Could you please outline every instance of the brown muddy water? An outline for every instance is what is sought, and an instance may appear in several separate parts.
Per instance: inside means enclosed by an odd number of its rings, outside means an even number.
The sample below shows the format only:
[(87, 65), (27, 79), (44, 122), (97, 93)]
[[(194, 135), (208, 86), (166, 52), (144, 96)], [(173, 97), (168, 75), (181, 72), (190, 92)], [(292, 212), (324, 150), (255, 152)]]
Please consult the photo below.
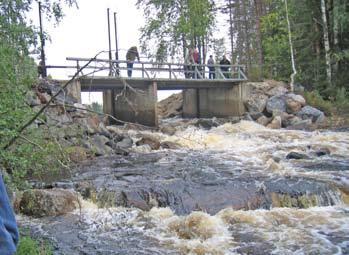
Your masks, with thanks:
[[(254, 123), (243, 121), (237, 124), (226, 124), (206, 130), (191, 126), (182, 128), (179, 124), (175, 136), (155, 134), (162, 141), (177, 142), (183, 149), (150, 152), (145, 148), (137, 148), (128, 156), (101, 158), (83, 165), (77, 169), (73, 180), (62, 180), (72, 184), (85, 197), (81, 209), (61, 217), (34, 219), (22, 216), (18, 217), (20, 224), (29, 229), (32, 235), (49, 239), (55, 246), (54, 254), (251, 254), (349, 254), (349, 132), (317, 131), (311, 132), (267, 129)], [(296, 158), (290, 156), (289, 152), (298, 153)], [(130, 130), (131, 137), (137, 135)]]

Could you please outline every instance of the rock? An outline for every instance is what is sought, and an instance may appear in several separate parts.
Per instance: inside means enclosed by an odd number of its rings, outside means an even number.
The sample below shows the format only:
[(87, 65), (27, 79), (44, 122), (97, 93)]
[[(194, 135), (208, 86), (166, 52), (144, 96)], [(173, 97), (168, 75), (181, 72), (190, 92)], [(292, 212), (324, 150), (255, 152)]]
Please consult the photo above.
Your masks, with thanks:
[(302, 107), (306, 105), (306, 102), (304, 98), (300, 95), (296, 95), (291, 93), (292, 94), (287, 94), (286, 99), (286, 109), (288, 113), (293, 114), (298, 112)]
[(31, 107), (37, 106), (41, 104), (41, 103), (39, 99), (36, 94), (32, 91), (28, 91), (26, 94), (26, 99), (25, 99), (27, 104)]
[(272, 80), (268, 80), (266, 81), (269, 85), (269, 90), (265, 92), (266, 95), (271, 96), (278, 96), (286, 94), (288, 92), (287, 85), (286, 83), (278, 81)]
[(268, 99), (266, 107), (267, 112), (271, 114), (273, 114), (274, 111), (282, 112), (286, 112), (286, 107), (285, 96), (283, 95), (279, 95), (281, 96), (274, 96)]
[(248, 112), (245, 112), (242, 117), (242, 120), (249, 121), (254, 121), (254, 120)]
[(104, 123), (102, 122), (100, 122), (98, 128), (100, 136), (101, 135), (108, 137), (110, 140), (112, 137), (112, 136), (108, 129), (106, 127)]
[(88, 154), (86, 149), (82, 147), (78, 146), (73, 146), (66, 148), (65, 151), (67, 154), (69, 158), (72, 162), (77, 163), (81, 162), (87, 159), (88, 158)]
[(160, 129), (161, 132), (163, 133), (171, 136), (175, 134), (176, 130), (173, 126), (169, 125), (164, 125), (166, 126), (162, 126)]
[(81, 118), (75, 119), (76, 122), (81, 124), (84, 127), (88, 134), (93, 135), (101, 132), (100, 128), (99, 127), (100, 121), (98, 116), (97, 115), (93, 115), (88, 118)]
[(169, 141), (165, 141), (160, 144), (161, 148), (166, 149), (180, 149), (181, 147), (181, 145), (177, 143)]
[(298, 117), (295, 117), (291, 124), (288, 127), (287, 125), (287, 129), (294, 130), (307, 130), (312, 127), (312, 120), (310, 119), (303, 120)]
[(216, 120), (217, 119), (214, 118), (210, 119), (197, 119), (194, 123), (193, 122), (194, 126), (202, 128), (206, 130), (210, 130), (212, 127), (216, 127), (220, 125), (219, 124)]
[(94, 135), (91, 139), (92, 146), (92, 150), (94, 150), (96, 156), (100, 156), (104, 155), (111, 154), (112, 150), (113, 149), (106, 144), (110, 141), (109, 140), (107, 137), (100, 135)]
[(137, 147), (138, 146), (145, 145), (149, 145), (152, 150), (158, 150), (160, 147), (160, 143), (157, 138), (150, 136), (143, 136), (140, 140), (136, 142)]
[(159, 116), (163, 117), (164, 118), (169, 118), (177, 116), (180, 116), (182, 113), (183, 102), (183, 98), (182, 93), (177, 93), (179, 94), (174, 94), (167, 98), (159, 102), (158, 103), (158, 110)]
[(75, 109), (75, 111), (73, 115), (73, 117), (79, 118), (83, 118), (87, 116), (88, 115), (87, 108), (85, 105), (78, 103), (74, 103), (74, 107), (76, 107), (71, 109)]
[(291, 126), (303, 120), (298, 117), (290, 114), (283, 116), (282, 121), (282, 126), (285, 127)]
[(249, 112), (249, 114), (254, 121), (255, 119), (255, 121), (259, 119), (259, 118), (264, 116), (263, 113), (259, 112)]
[(22, 198), (20, 202), (20, 212), (24, 213), (24, 214), (36, 217), (55, 216), (62, 215), (72, 211), (78, 207), (78, 197), (76, 193), (72, 191), (61, 189), (55, 189), (43, 190), (35, 189), (33, 190), (28, 190), (24, 192)]
[(303, 119), (311, 119), (313, 123), (320, 123), (324, 121), (325, 120), (325, 116), (323, 112), (313, 107), (309, 106), (304, 106), (297, 114), (297, 116)]
[(133, 144), (133, 140), (129, 137), (123, 137), (121, 141), (120, 141), (115, 144), (116, 148), (127, 149), (131, 148)]
[(264, 116), (260, 116), (262, 117), (258, 118), (256, 122), (261, 125), (266, 126), (270, 123), (270, 118), (267, 118), (267, 117), (263, 115)]
[(72, 123), (73, 121), (70, 115), (66, 114), (65, 109), (61, 106), (50, 106), (49, 108), (48, 106), (45, 110), (46, 121), (49, 126), (59, 125)]
[(300, 103), (293, 100), (289, 98), (287, 98), (286, 101), (286, 109), (287, 113), (293, 114), (294, 113), (298, 112), (302, 107), (302, 105)]
[(282, 123), (281, 118), (280, 116), (275, 116), (277, 117), (274, 117), (272, 121), (267, 125), (268, 128), (275, 129), (280, 129), (282, 127)]
[(106, 129), (111, 133), (115, 134), (119, 134), (123, 131), (118, 127), (114, 126), (106, 126)]
[(308, 158), (310, 157), (305, 154), (293, 151), (289, 153), (288, 153), (286, 157), (286, 159), (310, 159)]
[(297, 102), (301, 104), (302, 107), (306, 105), (306, 101), (303, 96), (294, 94), (292, 93), (288, 94), (285, 96), (289, 99), (293, 99), (292, 100)]
[(298, 94), (300, 94), (304, 93), (305, 89), (303, 85), (297, 83), (295, 84), (294, 85), (294, 92)]
[(248, 112), (263, 112), (266, 106), (268, 98), (269, 97), (263, 94), (251, 94), (251, 96), (245, 101), (244, 102), (246, 109), (247, 107)]
[(331, 151), (327, 148), (323, 148), (321, 149), (316, 151), (315, 154), (316, 156), (320, 157), (328, 155), (332, 154), (331, 153)]

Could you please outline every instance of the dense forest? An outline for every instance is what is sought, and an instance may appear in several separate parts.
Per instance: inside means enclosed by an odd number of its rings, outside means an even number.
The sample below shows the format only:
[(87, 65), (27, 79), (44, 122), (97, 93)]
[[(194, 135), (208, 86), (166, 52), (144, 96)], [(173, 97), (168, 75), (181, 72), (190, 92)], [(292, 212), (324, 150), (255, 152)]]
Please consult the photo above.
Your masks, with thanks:
[[(233, 63), (245, 64), (250, 80), (274, 79), (290, 81), (290, 74), (296, 73), (295, 80), (325, 99), (334, 102), (348, 102), (349, 56), (349, 0), (246, 0), (138, 0), (136, 4), (138, 8), (144, 11), (146, 22), (141, 31), (142, 50), (157, 60), (167, 60), (171, 57), (183, 58), (188, 47), (198, 47), (202, 62), (207, 62), (207, 52), (214, 52), (217, 59), (227, 52)], [(49, 163), (51, 169), (66, 167), (65, 157), (49, 136), (43, 138), (43, 134), (38, 134), (36, 130), (28, 128), (22, 133), (21, 127), (36, 113), (24, 102), (26, 97), (37, 77), (37, 67), (30, 53), (39, 50), (39, 29), (27, 21), (26, 16), (38, 1), (24, 0), (2, 0), (0, 4), (0, 151), (0, 166), (9, 173), (13, 182), (18, 186), (28, 173), (44, 171)], [(63, 18), (62, 9), (64, 5), (71, 6), (77, 5), (75, 0), (46, 0), (42, 2), (45, 18), (57, 23)], [(217, 38), (218, 25), (225, 35)], [(12, 145), (14, 136), (17, 138), (15, 146)]]
[[(173, 55), (183, 56), (187, 47), (198, 47), (203, 62), (207, 60), (206, 53), (213, 50), (217, 58), (226, 52), (230, 53), (232, 62), (246, 65), (250, 79), (259, 80), (266, 78), (289, 80), (292, 71), (292, 54), (294, 58), (294, 64), (297, 74), (295, 78), (297, 82), (305, 85), (310, 89), (317, 89), (325, 98), (336, 99), (343, 98), (348, 92), (349, 30), (349, 1), (345, 0), (247, 0), (165, 0), (161, 1), (149, 0), (138, 0), (137, 6), (145, 11), (146, 24), (143, 28), (142, 33), (143, 48), (148, 50), (149, 55), (161, 60)], [(217, 17), (224, 17), (223, 27), (226, 27), (223, 38), (217, 38)], [(156, 49), (152, 50), (155, 43)]]

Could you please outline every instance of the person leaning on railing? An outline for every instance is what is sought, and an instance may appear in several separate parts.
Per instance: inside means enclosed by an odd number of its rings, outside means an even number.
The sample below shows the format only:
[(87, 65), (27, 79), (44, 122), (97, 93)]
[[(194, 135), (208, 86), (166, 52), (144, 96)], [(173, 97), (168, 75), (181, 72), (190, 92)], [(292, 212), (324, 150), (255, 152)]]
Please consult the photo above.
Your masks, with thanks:
[(230, 78), (229, 69), (230, 64), (231, 64), (229, 60), (227, 59), (225, 55), (223, 55), (223, 57), (221, 61), (220, 62), (221, 68), (220, 66), (221, 71), (225, 78)]
[(12, 210), (3, 179), (2, 178), (1, 169), (0, 172), (0, 255), (12, 255), (15, 253), (17, 244), (19, 239), (19, 236), (16, 222), (13, 210)]
[(128, 50), (126, 55), (127, 65), (127, 73), (129, 78), (132, 77), (132, 71), (134, 62), (136, 58), (140, 61), (138, 50), (136, 46), (133, 46)]

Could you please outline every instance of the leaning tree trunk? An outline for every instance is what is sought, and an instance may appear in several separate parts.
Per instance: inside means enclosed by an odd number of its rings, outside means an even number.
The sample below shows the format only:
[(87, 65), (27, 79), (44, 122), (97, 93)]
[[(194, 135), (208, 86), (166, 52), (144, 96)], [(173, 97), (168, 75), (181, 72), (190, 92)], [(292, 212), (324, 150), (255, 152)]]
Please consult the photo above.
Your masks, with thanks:
[(293, 47), (292, 38), (290, 22), (288, 12), (288, 7), (287, 0), (285, 0), (286, 16), (288, 27), (289, 43), (291, 55), (292, 68), (293, 72), (291, 75), (291, 78), (290, 89), (292, 93), (294, 90), (294, 77), (296, 76), (297, 72), (295, 64), (294, 52)]
[(322, 22), (323, 20), (323, 33), (325, 50), (326, 66), (327, 79), (329, 86), (332, 86), (332, 71), (331, 64), (330, 49), (329, 34), (328, 29), (328, 25), (326, 13), (326, 7), (325, 0), (321, 0)]

